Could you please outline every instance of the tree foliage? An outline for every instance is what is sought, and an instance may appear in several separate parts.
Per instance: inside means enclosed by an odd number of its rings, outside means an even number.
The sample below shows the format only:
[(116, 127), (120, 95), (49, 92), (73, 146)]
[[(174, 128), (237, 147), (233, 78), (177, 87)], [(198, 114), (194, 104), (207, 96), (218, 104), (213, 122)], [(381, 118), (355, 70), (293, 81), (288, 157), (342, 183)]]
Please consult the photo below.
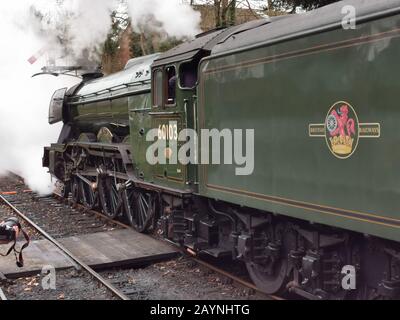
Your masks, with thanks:
[(102, 58), (102, 62), (103, 68), (105, 73), (110, 73), (121, 69), (121, 65), (120, 56), (119, 56), (122, 38), (122, 36), (127, 26), (128, 22), (125, 17), (120, 13), (114, 10), (111, 14), (111, 18), (112, 24), (106, 39), (103, 45), (101, 54)]
[(238, 23), (237, 18), (237, 10), (246, 10), (250, 11), (256, 15), (263, 11), (269, 15), (273, 15), (285, 13), (294, 13), (298, 7), (304, 10), (311, 10), (340, 0), (190, 0), (190, 5), (195, 6), (195, 7), (200, 5), (207, 6), (214, 11), (215, 27), (225, 27), (234, 25)]
[[(112, 18), (112, 25), (103, 49), (103, 65), (108, 64), (107, 71), (112, 72), (121, 69), (120, 53), (121, 42), (128, 40), (129, 52), (129, 57), (137, 57), (150, 54), (156, 52), (164, 52), (182, 43), (185, 39), (178, 39), (169, 37), (161, 32), (146, 28), (146, 25), (140, 30), (133, 30), (131, 26), (131, 22), (126, 12), (114, 11), (111, 16)], [(273, 15), (280, 14), (295, 13), (297, 8), (305, 10), (311, 10), (340, 0), (186, 0), (197, 11), (199, 6), (206, 6), (214, 16), (214, 25), (210, 25), (211, 29), (215, 27), (228, 27), (243, 22), (238, 17), (238, 11), (242, 10), (247, 10), (252, 13), (252, 19), (263, 16), (261, 14)], [(257, 3), (257, 9), (253, 6)], [(122, 4), (125, 0), (120, 0)]]
[(278, 10), (283, 10), (291, 12), (295, 12), (297, 7), (299, 7), (305, 10), (312, 10), (338, 1), (340, 0), (269, 0), (268, 3), (268, 7), (269, 9)]
[(104, 44), (103, 52), (105, 55), (109, 55), (112, 56), (116, 54), (119, 48), (120, 35), (123, 30), (122, 24), (123, 24), (121, 20), (118, 18), (118, 14), (115, 10), (111, 14), (112, 24), (106, 40)]
[(237, 0), (214, 0), (214, 5), (215, 23), (216, 27), (224, 27), (231, 26), (236, 24), (236, 12)]

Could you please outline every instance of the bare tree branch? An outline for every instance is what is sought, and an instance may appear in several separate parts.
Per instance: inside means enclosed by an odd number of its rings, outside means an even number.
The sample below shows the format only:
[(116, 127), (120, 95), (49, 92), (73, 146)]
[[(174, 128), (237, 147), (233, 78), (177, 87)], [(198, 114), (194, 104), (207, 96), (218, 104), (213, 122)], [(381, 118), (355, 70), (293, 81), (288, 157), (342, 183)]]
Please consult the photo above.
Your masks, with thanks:
[(245, 0), (247, 4), (247, 6), (252, 15), (256, 18), (260, 18), (260, 17), (253, 9), (249, 1), (250, 0)]

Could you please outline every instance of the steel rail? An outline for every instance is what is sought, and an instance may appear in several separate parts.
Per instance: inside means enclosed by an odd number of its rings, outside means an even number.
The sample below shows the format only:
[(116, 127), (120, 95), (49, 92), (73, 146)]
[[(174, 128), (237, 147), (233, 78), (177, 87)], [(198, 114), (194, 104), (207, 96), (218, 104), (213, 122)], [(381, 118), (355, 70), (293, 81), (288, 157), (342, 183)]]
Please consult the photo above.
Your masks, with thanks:
[(74, 261), (84, 269), (88, 272), (108, 289), (115, 295), (122, 300), (130, 300), (126, 295), (121, 292), (104, 278), (71, 252), (30, 219), (25, 215), (17, 208), (5, 198), (0, 194), (0, 200), (2, 201), (9, 207), (25, 221), (35, 229), (44, 237), (66, 254), (68, 257)]
[(8, 300), (5, 294), (4, 295), (4, 290), (3, 292), (2, 288), (0, 288), (0, 300), (5, 301), (7, 301)]
[(100, 219), (102, 219), (109, 223), (114, 225), (119, 226), (125, 229), (130, 229), (134, 230), (135, 229), (119, 221), (115, 220), (112, 219), (97, 211), (88, 208), (83, 205), (78, 203), (74, 203), (72, 200), (64, 198), (60, 195), (56, 193), (53, 193), (53, 198), (60, 202), (62, 202), (67, 205), (68, 205), (73, 208), (76, 209), (83, 211), (84, 213), (88, 213), (94, 215)]
[[(259, 289), (253, 284), (237, 277), (224, 270), (204, 261), (197, 257), (192, 254), (188, 253), (185, 249), (180, 247), (175, 243), (171, 241), (165, 240), (163, 241), (169, 244), (175, 248), (178, 248), (181, 253), (188, 257), (189, 257), (200, 265), (230, 279), (235, 283), (241, 286), (245, 287), (274, 300), (285, 300), (285, 299), (272, 295), (267, 294)], [(71, 205), (76, 208), (84, 210), (89, 213), (93, 214), (102, 219), (126, 229), (135, 230), (134, 228), (121, 222), (113, 220), (112, 219), (97, 211), (91, 210), (80, 204), (73, 204), (69, 199), (64, 199), (59, 195), (55, 193), (54, 195), (57, 199), (61, 201), (65, 200)]]
[(243, 287), (250, 289), (271, 299), (272, 300), (285, 300), (285, 299), (274, 295), (268, 294), (257, 288), (254, 284), (240, 278), (218, 267), (204, 261), (200, 258), (194, 253), (190, 251), (179, 246), (170, 240), (166, 239), (164, 241), (175, 247), (179, 249), (184, 256), (190, 257), (194, 261), (200, 265), (222, 276), (226, 277), (230, 279), (235, 283)]
[(198, 264), (211, 270), (215, 272), (232, 280), (236, 283), (244, 287), (246, 287), (253, 290), (258, 293), (264, 295), (272, 300), (286, 300), (277, 296), (266, 294), (266, 293), (262, 291), (253, 284), (242, 279), (229, 273), (224, 270), (210, 264), (196, 257), (192, 257), (192, 259), (198, 263)]
[[(164, 239), (163, 241), (177, 249), (184, 255), (190, 258), (197, 263), (202, 266), (222, 276), (226, 277), (230, 279), (235, 283), (241, 286), (252, 290), (273, 300), (284, 300), (286, 299), (273, 295), (267, 294), (258, 288), (253, 284), (238, 277), (222, 269), (204, 261), (168, 239)], [(74, 204), (72, 200), (66, 199), (57, 193), (53, 193), (53, 195), (57, 200), (68, 203), (72, 207), (83, 210), (88, 213), (94, 214), (101, 219), (103, 219), (109, 223), (113, 223), (123, 228), (128, 229), (135, 231), (133, 227), (118, 221), (112, 219), (106, 216), (102, 213), (86, 207), (80, 204)], [(157, 240), (161, 240), (158, 237)]]

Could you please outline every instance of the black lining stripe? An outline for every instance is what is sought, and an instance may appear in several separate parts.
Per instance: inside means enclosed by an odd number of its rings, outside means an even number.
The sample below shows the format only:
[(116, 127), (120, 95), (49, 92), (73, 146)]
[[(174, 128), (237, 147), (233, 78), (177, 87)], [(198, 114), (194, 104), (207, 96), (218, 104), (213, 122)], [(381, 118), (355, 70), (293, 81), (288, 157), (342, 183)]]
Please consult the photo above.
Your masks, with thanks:
[(301, 207), (307, 209), (323, 213), (330, 213), (335, 215), (339, 215), (359, 220), (363, 220), (375, 223), (388, 225), (396, 227), (400, 227), (400, 220), (390, 219), (380, 216), (376, 216), (353, 212), (342, 209), (338, 209), (326, 207), (321, 205), (305, 203), (294, 200), (286, 199), (279, 198), (262, 194), (257, 194), (249, 192), (243, 190), (238, 191), (231, 189), (213, 185), (207, 185), (208, 188), (241, 195), (245, 195), (251, 197), (276, 203), (284, 204), (297, 207)]

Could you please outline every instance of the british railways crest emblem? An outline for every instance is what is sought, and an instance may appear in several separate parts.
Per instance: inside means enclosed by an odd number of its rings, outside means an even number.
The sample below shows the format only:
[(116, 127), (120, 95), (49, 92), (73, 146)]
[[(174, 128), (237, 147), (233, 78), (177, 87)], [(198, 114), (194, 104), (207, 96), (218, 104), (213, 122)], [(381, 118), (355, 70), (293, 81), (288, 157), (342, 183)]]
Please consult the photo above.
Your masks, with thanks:
[(380, 138), (380, 123), (359, 123), (358, 117), (353, 107), (348, 103), (343, 101), (339, 101), (330, 108), (324, 124), (309, 124), (309, 133), (310, 137), (325, 137), (327, 145), (332, 154), (339, 159), (346, 159), (352, 156), (356, 150), (358, 146), (360, 138)]

